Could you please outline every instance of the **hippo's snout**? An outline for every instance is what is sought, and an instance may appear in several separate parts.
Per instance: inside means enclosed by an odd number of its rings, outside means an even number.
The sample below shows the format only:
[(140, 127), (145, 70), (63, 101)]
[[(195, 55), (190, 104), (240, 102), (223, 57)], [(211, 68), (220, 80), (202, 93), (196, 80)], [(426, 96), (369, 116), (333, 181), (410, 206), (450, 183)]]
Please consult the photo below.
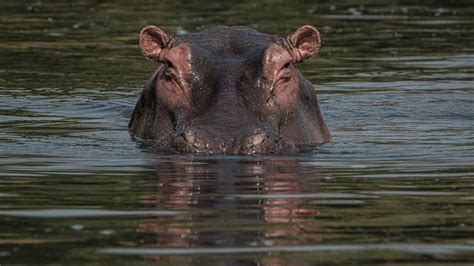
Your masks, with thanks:
[(204, 152), (209, 146), (204, 142), (202, 138), (198, 137), (196, 133), (192, 131), (189, 131), (179, 134), (174, 138), (174, 142), (178, 150), (180, 150), (188, 152)]
[(243, 136), (235, 136), (227, 138), (222, 138), (222, 135), (217, 134), (213, 135), (203, 130), (188, 130), (175, 136), (173, 141), (178, 151), (196, 153), (203, 153), (210, 154), (214, 153), (219, 154), (252, 154), (265, 152), (271, 150), (270, 139), (269, 135), (264, 132), (257, 130)]

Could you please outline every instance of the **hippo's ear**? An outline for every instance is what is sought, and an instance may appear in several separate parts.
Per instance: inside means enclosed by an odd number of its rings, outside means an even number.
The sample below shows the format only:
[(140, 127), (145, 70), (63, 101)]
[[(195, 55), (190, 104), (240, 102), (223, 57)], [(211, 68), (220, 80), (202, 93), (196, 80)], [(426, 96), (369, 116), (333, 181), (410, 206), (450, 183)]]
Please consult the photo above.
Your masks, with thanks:
[(309, 25), (304, 25), (299, 28), (292, 34), (286, 38), (289, 47), (288, 47), (295, 63), (302, 62), (307, 59), (318, 53), (321, 45), (320, 35), (317, 29)]
[(169, 35), (166, 34), (163, 30), (158, 27), (151, 25), (152, 26), (147, 26), (141, 30), (140, 35), (139, 42), (140, 48), (144, 56), (149, 59), (159, 62), (163, 61), (164, 55), (164, 49), (168, 46), (172, 39)]

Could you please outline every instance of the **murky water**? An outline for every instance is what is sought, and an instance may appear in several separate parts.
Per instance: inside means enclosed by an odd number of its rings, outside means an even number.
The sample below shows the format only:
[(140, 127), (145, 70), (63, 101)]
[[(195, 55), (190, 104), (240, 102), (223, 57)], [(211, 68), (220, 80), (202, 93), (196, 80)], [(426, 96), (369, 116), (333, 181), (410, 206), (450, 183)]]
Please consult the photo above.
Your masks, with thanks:
[[(113, 3), (81, 1), (75, 4), (44, 1), (1, 1), (0, 6), (0, 263), (100, 263), (227, 264), (289, 265), (314, 264), (359, 264), (388, 262), (401, 265), (433, 262), (471, 264), (474, 260), (474, 6), (472, 1), (346, 1), (335, 4), (304, 1), (291, 5), (281, 1), (239, 1), (205, 4), (200, 1), (128, 1)], [(335, 141), (310, 154), (290, 157), (184, 156), (159, 156), (140, 149), (129, 137), (127, 124), (136, 99), (155, 65), (142, 58), (137, 46), (137, 32), (148, 23), (160, 25), (172, 33), (183, 34), (218, 24), (251, 26), (260, 31), (284, 36), (303, 24), (312, 23), (322, 31), (323, 47), (319, 57), (300, 66), (306, 77), (317, 85), (322, 109)]]

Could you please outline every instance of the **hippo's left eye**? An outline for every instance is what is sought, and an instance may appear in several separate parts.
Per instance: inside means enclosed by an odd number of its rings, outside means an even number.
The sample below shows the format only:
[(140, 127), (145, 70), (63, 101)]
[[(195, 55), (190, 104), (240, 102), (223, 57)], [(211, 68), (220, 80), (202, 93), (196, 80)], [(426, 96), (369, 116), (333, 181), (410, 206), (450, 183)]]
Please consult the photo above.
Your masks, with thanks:
[(174, 68), (174, 66), (171, 62), (167, 60), (165, 63), (166, 68), (169, 69)]
[(175, 79), (176, 77), (176, 70), (174, 66), (170, 61), (166, 60), (164, 63), (165, 69), (164, 67), (165, 72), (164, 73), (167, 78), (171, 79)]

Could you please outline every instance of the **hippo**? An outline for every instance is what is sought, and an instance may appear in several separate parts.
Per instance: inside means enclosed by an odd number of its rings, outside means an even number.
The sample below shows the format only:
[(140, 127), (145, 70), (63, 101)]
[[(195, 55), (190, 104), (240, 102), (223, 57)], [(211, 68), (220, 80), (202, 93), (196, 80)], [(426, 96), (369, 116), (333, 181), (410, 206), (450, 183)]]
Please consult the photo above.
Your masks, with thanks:
[(142, 53), (147, 59), (157, 62), (158, 66), (145, 86), (133, 112), (129, 126), (129, 130), (133, 138), (151, 144), (153, 150), (160, 153), (237, 154), (293, 154), (315, 149), (318, 145), (331, 142), (331, 135), (323, 119), (314, 87), (294, 66), (319, 53), (321, 41), (319, 31), (310, 25), (302, 26), (285, 38), (278, 37), (262, 33), (250, 28), (241, 26), (217, 26), (194, 33), (177, 37), (169, 35), (159, 27), (150, 24), (142, 29), (139, 36), (139, 45)]

